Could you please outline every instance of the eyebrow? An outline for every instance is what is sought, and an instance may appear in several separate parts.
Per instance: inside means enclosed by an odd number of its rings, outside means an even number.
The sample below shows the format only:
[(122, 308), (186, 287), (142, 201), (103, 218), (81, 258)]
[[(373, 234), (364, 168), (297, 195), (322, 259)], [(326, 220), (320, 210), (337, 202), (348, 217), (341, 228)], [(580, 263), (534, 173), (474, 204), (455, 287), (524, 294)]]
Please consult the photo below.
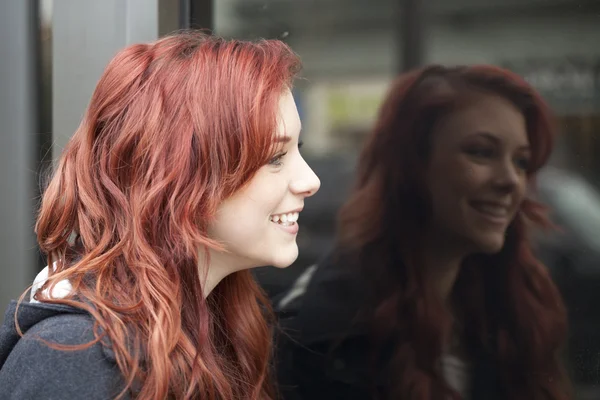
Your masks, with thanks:
[(287, 143), (291, 141), (293, 139), (289, 136), (278, 136), (275, 140), (276, 143)]
[[(501, 144), (501, 140), (495, 135), (492, 134), (488, 132), (478, 132), (473, 136), (481, 136), (486, 138), (492, 141), (496, 144)], [(518, 147), (521, 150), (531, 150), (531, 149), (530, 145), (522, 145)]]

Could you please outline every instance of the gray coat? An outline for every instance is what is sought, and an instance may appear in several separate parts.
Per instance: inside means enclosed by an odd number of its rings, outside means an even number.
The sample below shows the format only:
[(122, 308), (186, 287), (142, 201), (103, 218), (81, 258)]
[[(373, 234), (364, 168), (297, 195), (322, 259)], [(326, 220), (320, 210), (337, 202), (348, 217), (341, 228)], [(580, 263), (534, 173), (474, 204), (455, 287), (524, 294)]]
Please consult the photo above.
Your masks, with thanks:
[(14, 320), (17, 303), (13, 300), (6, 311), (4, 322), (0, 329), (0, 400), (42, 399), (49, 400), (66, 400), (70, 399), (103, 400), (114, 399), (123, 387), (122, 375), (117, 366), (114, 354), (110, 348), (98, 343), (84, 350), (74, 351), (54, 350), (41, 340), (64, 345), (75, 345), (91, 342), (94, 338), (94, 320), (90, 314), (82, 310), (62, 305), (22, 302), (18, 309), (19, 324), (24, 336), (20, 336), (16, 329)]

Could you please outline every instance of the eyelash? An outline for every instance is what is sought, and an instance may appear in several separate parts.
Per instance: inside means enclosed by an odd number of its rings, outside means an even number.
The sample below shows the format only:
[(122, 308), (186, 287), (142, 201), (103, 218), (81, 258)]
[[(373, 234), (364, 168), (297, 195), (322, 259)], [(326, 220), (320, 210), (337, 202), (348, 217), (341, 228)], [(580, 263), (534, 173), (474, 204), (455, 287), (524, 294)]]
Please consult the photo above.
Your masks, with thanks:
[(281, 162), (281, 160), (286, 154), (287, 156), (287, 152), (283, 152), (285, 153), (281, 153), (274, 156), (269, 162), (270, 165), (279, 166), (280, 166), (284, 163)]
[[(283, 164), (281, 160), (288, 154), (287, 150), (286, 152), (280, 153), (275, 155), (269, 162), (270, 165), (276, 166), (280, 166)], [(298, 143), (298, 149), (301, 149), (303, 145), (303, 143), (304, 142), (300, 141)]]
[(528, 158), (522, 158), (518, 160), (517, 163), (522, 170), (527, 171), (530, 169), (530, 159)]
[(476, 157), (487, 158), (491, 157), (493, 154), (493, 150), (489, 149), (477, 148), (473, 149), (471, 149), (467, 150), (467, 153), (472, 156)]
[[(488, 158), (493, 156), (493, 150), (489, 149), (470, 149), (466, 152), (472, 156), (482, 158)], [(523, 170), (527, 171), (529, 168), (530, 159), (524, 157), (516, 160), (516, 164)]]

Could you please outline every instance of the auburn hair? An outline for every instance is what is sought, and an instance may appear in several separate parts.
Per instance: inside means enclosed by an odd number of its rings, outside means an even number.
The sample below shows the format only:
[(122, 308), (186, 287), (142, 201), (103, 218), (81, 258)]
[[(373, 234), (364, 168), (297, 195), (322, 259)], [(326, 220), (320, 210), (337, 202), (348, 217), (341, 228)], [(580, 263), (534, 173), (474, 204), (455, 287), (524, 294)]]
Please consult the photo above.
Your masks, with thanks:
[[(491, 94), (507, 99), (524, 114), (533, 158), (527, 174), (532, 187), (535, 174), (547, 161), (552, 150), (555, 126), (549, 107), (528, 83), (512, 72), (493, 66), (473, 66), (447, 67), (432, 65), (400, 76), (393, 84), (380, 110), (379, 118), (360, 155), (356, 187), (339, 213), (339, 250), (356, 253), (359, 266), (370, 289), (369, 318), (372, 329), (374, 370), (389, 383), (383, 394), (384, 398), (421, 399), (459, 397), (444, 381), (438, 366), (444, 345), (451, 333), (451, 321), (421, 266), (425, 230), (432, 208), (424, 176), (428, 161), (432, 132), (436, 124), (446, 115), (456, 109), (475, 93)], [(545, 267), (535, 258), (527, 233), (531, 225), (550, 227), (544, 207), (531, 198), (526, 198), (508, 229), (505, 244), (499, 254), (470, 256), (464, 261), (452, 294), (464, 314), (465, 338), (471, 351), (477, 348), (493, 355), (500, 381), (509, 399), (568, 399), (570, 386), (559, 355), (567, 334), (566, 311), (559, 292)]]
[(109, 63), (97, 85), (82, 122), (64, 150), (54, 174), (44, 194), (36, 226), (37, 238), (50, 266), (56, 263), (44, 287), (51, 289), (58, 282), (67, 278), (73, 287), (72, 295), (61, 299), (35, 294), (39, 301), (65, 304), (85, 309), (96, 319), (96, 341), (109, 340), (127, 385), (120, 395), (135, 390), (134, 396), (144, 399), (274, 399), (270, 373), (271, 337), (271, 309), (265, 296), (248, 271), (237, 272), (225, 278), (205, 300), (198, 265), (200, 248), (222, 248), (207, 236), (207, 227), (221, 202), (242, 187), (274, 155), (279, 100), (301, 67), (298, 57), (284, 42), (267, 40), (251, 41), (228, 40), (192, 31), (173, 34), (149, 44), (135, 44), (120, 51)]

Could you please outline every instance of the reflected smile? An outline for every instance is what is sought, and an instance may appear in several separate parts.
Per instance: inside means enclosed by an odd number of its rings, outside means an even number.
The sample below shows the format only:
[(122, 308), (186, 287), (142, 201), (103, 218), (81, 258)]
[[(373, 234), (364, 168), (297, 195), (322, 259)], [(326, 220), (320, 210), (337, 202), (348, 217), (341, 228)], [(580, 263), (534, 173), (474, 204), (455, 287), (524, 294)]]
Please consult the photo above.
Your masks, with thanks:
[(479, 201), (474, 201), (469, 203), (472, 208), (477, 211), (480, 215), (484, 217), (491, 222), (497, 224), (505, 224), (508, 222), (510, 215), (510, 207), (505, 204), (495, 202)]

